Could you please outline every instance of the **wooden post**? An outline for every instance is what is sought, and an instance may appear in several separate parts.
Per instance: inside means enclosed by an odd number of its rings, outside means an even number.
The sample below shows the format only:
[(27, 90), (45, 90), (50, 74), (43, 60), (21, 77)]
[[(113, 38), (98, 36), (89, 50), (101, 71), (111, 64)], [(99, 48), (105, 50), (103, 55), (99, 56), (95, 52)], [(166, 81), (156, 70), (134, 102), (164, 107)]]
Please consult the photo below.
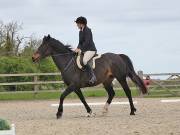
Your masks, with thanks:
[(143, 71), (139, 70), (141, 71), (138, 71), (138, 75), (143, 81)]
[[(39, 86), (36, 84), (34, 84), (34, 93), (37, 94), (38, 89), (39, 91)], [(34, 77), (34, 82), (38, 82), (38, 76), (36, 74)]]
[[(142, 72), (141, 70), (137, 72), (138, 76), (142, 79), (143, 82), (143, 70)], [(140, 97), (143, 97), (143, 95), (141, 91), (139, 89), (138, 93), (139, 92)]]

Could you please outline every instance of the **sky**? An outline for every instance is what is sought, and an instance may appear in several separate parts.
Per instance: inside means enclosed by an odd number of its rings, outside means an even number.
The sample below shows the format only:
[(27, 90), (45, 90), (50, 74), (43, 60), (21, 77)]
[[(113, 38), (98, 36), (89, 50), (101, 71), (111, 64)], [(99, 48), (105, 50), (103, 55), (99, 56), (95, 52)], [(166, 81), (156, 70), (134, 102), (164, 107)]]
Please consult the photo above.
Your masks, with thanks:
[(33, 34), (39, 38), (43, 38), (44, 35), (50, 34), (53, 38), (57, 39), (66, 44), (70, 44), (75, 48), (78, 43), (78, 30), (74, 21), (79, 16), (85, 16), (88, 21), (88, 25), (91, 29), (93, 33), (93, 38), (99, 53), (113, 52), (114, 53), (123, 53), (129, 56), (132, 60), (136, 71), (141, 70), (145, 73), (180, 72), (180, 0), (15, 0), (0, 0), (0, 20), (6, 23), (12, 21), (16, 21), (23, 24), (23, 30), (20, 32), (26, 36), (29, 36)]

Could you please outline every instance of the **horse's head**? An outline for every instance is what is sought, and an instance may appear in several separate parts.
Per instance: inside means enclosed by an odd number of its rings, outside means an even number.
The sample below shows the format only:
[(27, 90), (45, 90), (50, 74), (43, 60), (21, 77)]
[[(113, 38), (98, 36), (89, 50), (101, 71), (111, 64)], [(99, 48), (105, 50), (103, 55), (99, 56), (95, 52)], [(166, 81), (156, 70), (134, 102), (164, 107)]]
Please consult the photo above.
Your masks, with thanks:
[(50, 38), (51, 39), (50, 35), (46, 36), (44, 36), (44, 37), (41, 44), (37, 50), (33, 55), (32, 58), (33, 62), (38, 62), (39, 60), (48, 56), (51, 55), (52, 51), (52, 49), (50, 45), (49, 46), (50, 42)]
[(46, 36), (45, 35), (42, 41), (42, 43), (35, 53), (33, 54), (32, 58), (33, 62), (37, 62), (41, 59), (42, 59), (51, 55), (60, 54), (72, 52), (71, 48), (70, 46), (66, 46), (62, 43), (59, 41), (55, 39), (50, 37), (50, 35)]

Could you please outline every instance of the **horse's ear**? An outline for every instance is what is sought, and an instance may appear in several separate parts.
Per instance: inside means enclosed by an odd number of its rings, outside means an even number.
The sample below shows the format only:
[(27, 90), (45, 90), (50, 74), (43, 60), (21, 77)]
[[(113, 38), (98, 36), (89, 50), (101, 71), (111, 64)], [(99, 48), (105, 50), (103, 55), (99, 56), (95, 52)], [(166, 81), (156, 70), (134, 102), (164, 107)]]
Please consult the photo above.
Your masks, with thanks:
[(47, 39), (48, 39), (52, 38), (50, 36), (50, 34), (48, 34)]

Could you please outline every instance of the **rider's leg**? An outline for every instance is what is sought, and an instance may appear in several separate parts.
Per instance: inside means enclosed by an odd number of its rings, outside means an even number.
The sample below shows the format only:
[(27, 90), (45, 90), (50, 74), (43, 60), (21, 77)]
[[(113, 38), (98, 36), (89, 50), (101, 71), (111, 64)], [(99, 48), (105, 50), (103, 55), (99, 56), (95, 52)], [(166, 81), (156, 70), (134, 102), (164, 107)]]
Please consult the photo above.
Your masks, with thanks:
[(96, 53), (96, 51), (87, 51), (84, 53), (83, 62), (84, 66), (86, 70), (87, 70), (90, 75), (90, 78), (89, 83), (93, 83), (92, 84), (96, 82), (96, 77), (92, 68), (91, 67), (88, 63), (88, 62)]
[(84, 51), (83, 64), (86, 65), (91, 58), (96, 54), (96, 51), (86, 51), (85, 53)]

